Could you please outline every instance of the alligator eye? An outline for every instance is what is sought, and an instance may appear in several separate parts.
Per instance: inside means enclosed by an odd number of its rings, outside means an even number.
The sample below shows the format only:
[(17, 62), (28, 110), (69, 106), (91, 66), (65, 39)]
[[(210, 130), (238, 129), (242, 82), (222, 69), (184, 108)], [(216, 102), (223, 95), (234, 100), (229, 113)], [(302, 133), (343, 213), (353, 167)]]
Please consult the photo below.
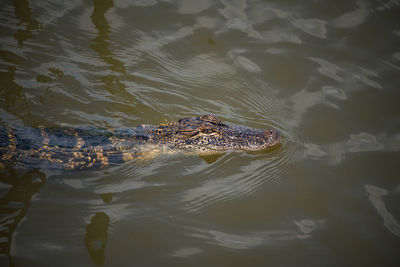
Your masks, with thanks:
[(210, 134), (214, 131), (211, 129), (203, 129), (201, 132), (205, 134)]

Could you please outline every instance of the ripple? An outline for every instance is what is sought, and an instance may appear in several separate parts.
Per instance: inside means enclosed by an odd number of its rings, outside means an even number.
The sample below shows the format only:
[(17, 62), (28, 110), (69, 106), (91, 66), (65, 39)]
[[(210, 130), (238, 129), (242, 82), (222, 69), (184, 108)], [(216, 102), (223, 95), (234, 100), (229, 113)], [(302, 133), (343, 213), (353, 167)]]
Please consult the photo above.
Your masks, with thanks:
[(221, 2), (225, 5), (224, 9), (220, 9), (220, 13), (227, 19), (226, 26), (229, 29), (236, 29), (241, 31), (247, 33), (249, 37), (260, 39), (262, 39), (261, 34), (253, 28), (252, 21), (248, 17), (245, 12), (245, 10), (247, 7), (246, 1), (242, 0), (233, 2), (224, 0)]
[(179, 6), (178, 9), (178, 13), (183, 14), (194, 14), (199, 13), (209, 8), (213, 5), (213, 1), (209, 0), (197, 1), (199, 0), (181, 0), (177, 2)]
[[(333, 20), (330, 24), (335, 27), (338, 28), (353, 28), (364, 23), (369, 13), (365, 6), (359, 6), (361, 7), (355, 10), (344, 14)], [(356, 2), (358, 3), (358, 4), (363, 2), (360, 1)]]
[(327, 153), (321, 149), (321, 147), (316, 144), (309, 143), (305, 143), (304, 145), (305, 149), (304, 153), (308, 156), (315, 157), (319, 158), (324, 156), (328, 154)]
[(321, 219), (314, 220), (310, 219), (301, 219), (303, 220), (294, 221), (293, 226), (282, 229), (273, 229), (262, 231), (243, 233), (234, 233), (213, 229), (205, 229), (193, 228), (191, 232), (186, 235), (196, 238), (201, 239), (210, 244), (232, 249), (245, 250), (255, 247), (266, 246), (276, 246), (278, 242), (300, 239), (300, 240), (310, 238), (315, 230), (325, 223), (325, 220)]
[(341, 89), (336, 87), (330, 86), (323, 86), (322, 91), (327, 94), (340, 100), (346, 100), (347, 98), (347, 96), (345, 92)]
[(262, 72), (261, 71), (261, 69), (259, 66), (249, 59), (243, 56), (237, 55), (231, 51), (227, 54), (235, 61), (235, 63), (237, 66), (242, 68), (249, 72), (258, 73)]
[(292, 114), (291, 118), (288, 119), (288, 125), (292, 127), (298, 126), (298, 125), (301, 121), (302, 116), (305, 114), (308, 109), (318, 104), (322, 103), (322, 102), (324, 98), (324, 93), (319, 91), (315, 92), (309, 92), (303, 89), (299, 91), (295, 94), (291, 96), (290, 96), (289, 100), (292, 105), (291, 110), (292, 108)]
[(396, 0), (391, 0), (389, 1), (379, 1), (379, 6), (376, 7), (376, 10), (381, 11), (389, 10), (397, 7), (400, 6), (400, 2)]
[(181, 72), (176, 74), (180, 74), (182, 78), (183, 77), (193, 77), (193, 80), (197, 80), (201, 77), (211, 80), (215, 81), (215, 78), (221, 79), (228, 78), (235, 73), (235, 69), (231, 66), (220, 59), (216, 58), (211, 54), (202, 54), (188, 60), (187, 65), (183, 67), (190, 67), (188, 68), (181, 68)]
[(194, 212), (204, 207), (216, 202), (223, 202), (240, 196), (244, 196), (253, 194), (261, 184), (268, 182), (273, 182), (279, 179), (277, 175), (277, 170), (274, 166), (274, 164), (268, 164), (264, 161), (256, 161), (238, 171), (240, 172), (221, 177), (221, 173), (226, 173), (230, 169), (234, 167), (230, 164), (225, 162), (220, 164), (214, 169), (208, 172), (207, 176), (214, 177), (219, 177), (202, 183), (202, 184), (194, 188), (186, 190), (183, 194), (182, 201), (185, 203), (183, 209), (192, 212)]
[(338, 72), (342, 72), (341, 68), (330, 62), (324, 59), (310, 57), (309, 59), (319, 64), (321, 66), (318, 68), (318, 72), (334, 80), (339, 82), (343, 81), (343, 78), (339, 76)]
[(196, 247), (185, 247), (176, 250), (170, 254), (171, 256), (185, 258), (192, 256), (197, 255), (203, 252), (202, 251), (202, 250)]
[(326, 26), (327, 22), (319, 19), (292, 19), (292, 24), (296, 27), (309, 34), (316, 37), (322, 38), (326, 38), (327, 31)]
[(382, 89), (382, 86), (377, 82), (372, 80), (368, 77), (378, 77), (378, 75), (374, 72), (373, 71), (361, 68), (360, 67), (361, 73), (357, 74), (354, 74), (354, 77), (359, 80), (366, 85), (377, 89)]
[(380, 150), (384, 147), (383, 144), (379, 143), (377, 140), (376, 136), (373, 135), (368, 133), (363, 132), (357, 135), (350, 135), (350, 140), (346, 141), (346, 145), (350, 146), (350, 151), (353, 152), (358, 152), (375, 151)]
[(262, 35), (264, 40), (268, 43), (276, 43), (287, 42), (296, 44), (300, 44), (302, 43), (301, 39), (297, 35), (280, 31), (276, 31), (270, 30), (272, 31), (267, 31), (261, 32), (261, 36)]
[[(290, 135), (287, 135), (283, 146), (265, 155), (249, 155), (245, 153), (229, 153), (218, 160), (217, 164), (212, 165), (209, 169), (201, 171), (201, 175), (205, 177), (214, 177), (201, 183), (195, 187), (185, 190), (182, 195), (181, 200), (184, 204), (183, 209), (189, 212), (196, 212), (205, 207), (237, 198), (253, 195), (265, 184), (272, 183), (279, 183), (281, 178), (282, 173), (286, 165), (298, 161), (302, 154), (297, 151), (297, 144), (292, 140)], [(242, 157), (246, 157), (248, 162), (245, 166), (239, 163)]]
[(368, 197), (371, 202), (376, 209), (379, 215), (382, 217), (384, 226), (393, 234), (397, 236), (398, 237), (400, 237), (400, 225), (395, 219), (392, 214), (388, 211), (384, 202), (383, 199), (384, 196), (388, 195), (388, 191), (379, 187), (371, 185), (365, 185), (365, 189), (368, 193)]
[(289, 20), (292, 16), (289, 12), (273, 7), (272, 7), (268, 4), (263, 3), (265, 2), (262, 2), (258, 3), (253, 3), (247, 7), (249, 10), (250, 17), (251, 17), (255, 24), (260, 24), (266, 21), (276, 19)]

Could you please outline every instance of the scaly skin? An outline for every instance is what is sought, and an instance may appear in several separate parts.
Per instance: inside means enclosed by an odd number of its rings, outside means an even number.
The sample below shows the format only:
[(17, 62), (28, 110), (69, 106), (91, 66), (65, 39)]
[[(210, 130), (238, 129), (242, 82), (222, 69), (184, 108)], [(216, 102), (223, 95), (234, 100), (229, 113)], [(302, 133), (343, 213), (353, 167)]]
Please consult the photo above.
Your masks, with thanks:
[(147, 153), (156, 154), (167, 151), (181, 151), (189, 153), (204, 154), (218, 153), (229, 150), (258, 151), (278, 145), (281, 141), (281, 135), (276, 130), (266, 130), (251, 128), (225, 123), (212, 115), (204, 115), (200, 117), (187, 117), (175, 122), (153, 126), (144, 125), (134, 128), (126, 128), (114, 130), (101, 130), (89, 128), (83, 129), (53, 129), (41, 127), (37, 128), (26, 128), (19, 130), (9, 128), (0, 130), (0, 169), (10, 165), (21, 165), (27, 167), (65, 169), (69, 170), (108, 166), (112, 164), (133, 160)]

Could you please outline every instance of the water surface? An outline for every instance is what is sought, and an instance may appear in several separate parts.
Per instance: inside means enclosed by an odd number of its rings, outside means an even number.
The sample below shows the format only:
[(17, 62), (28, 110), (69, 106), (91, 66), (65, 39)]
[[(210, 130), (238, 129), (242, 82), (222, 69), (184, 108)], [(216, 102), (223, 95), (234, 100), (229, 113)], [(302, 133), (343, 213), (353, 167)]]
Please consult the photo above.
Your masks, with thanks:
[(400, 184), (399, 180), (400, 120), (400, 46), (399, 1), (391, 1), (193, 1), (142, 0), (46, 1), (2, 1), (0, 12), (0, 126), (57, 126), (114, 128), (163, 123), (187, 116), (214, 114), (224, 121), (256, 128), (277, 128), (286, 137), (281, 149), (266, 153), (229, 152), (210, 160), (195, 156), (177, 154), (130, 162), (115, 167), (72, 172), (53, 172), (41, 169), (11, 169), (0, 172), (0, 266), (327, 266), (399, 266), (400, 230)]

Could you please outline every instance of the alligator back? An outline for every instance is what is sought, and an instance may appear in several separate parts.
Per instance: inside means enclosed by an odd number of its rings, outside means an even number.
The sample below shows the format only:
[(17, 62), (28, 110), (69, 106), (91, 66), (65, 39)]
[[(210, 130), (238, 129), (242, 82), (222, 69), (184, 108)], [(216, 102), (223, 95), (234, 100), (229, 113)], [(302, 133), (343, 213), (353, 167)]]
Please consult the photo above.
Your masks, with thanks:
[(42, 127), (36, 128), (26, 127), (21, 129), (0, 127), (0, 168), (4, 168), (7, 166), (17, 166), (51, 169), (65, 169), (70, 170), (87, 168), (108, 166), (112, 164), (134, 159), (138, 151), (140, 144), (146, 139), (146, 135), (140, 131), (140, 127), (132, 129), (121, 129), (117, 131), (106, 130), (91, 128), (80, 128), (76, 129), (68, 128), (48, 128)]
[(252, 128), (223, 122), (213, 115), (204, 115), (197, 117), (189, 117), (183, 118), (178, 121), (156, 126), (143, 126), (110, 130), (90, 128), (50, 128), (40, 127), (36, 128), (26, 127), (0, 127), (0, 169), (9, 166), (23, 166), (32, 168), (57, 169), (65, 169), (69, 170), (108, 166), (112, 164), (132, 160), (143, 154), (149, 155), (148, 151), (153, 155), (166, 151), (180, 151), (198, 154), (206, 154), (219, 153), (229, 150), (256, 151), (265, 150), (280, 144), (281, 136), (278, 131)]

